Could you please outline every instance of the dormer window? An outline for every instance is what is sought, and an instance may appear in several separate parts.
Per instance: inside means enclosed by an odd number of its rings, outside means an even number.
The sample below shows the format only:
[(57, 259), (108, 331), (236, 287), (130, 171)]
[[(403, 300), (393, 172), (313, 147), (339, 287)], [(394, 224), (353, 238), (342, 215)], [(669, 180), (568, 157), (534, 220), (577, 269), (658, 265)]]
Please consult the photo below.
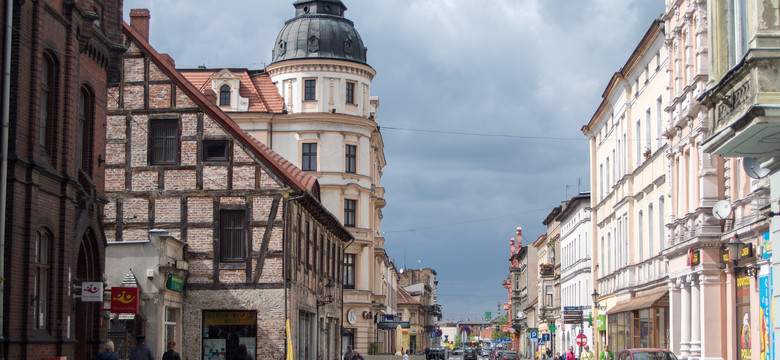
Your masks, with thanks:
[(231, 90), (230, 86), (226, 85), (222, 85), (220, 89), (220, 106), (229, 106), (231, 103)]

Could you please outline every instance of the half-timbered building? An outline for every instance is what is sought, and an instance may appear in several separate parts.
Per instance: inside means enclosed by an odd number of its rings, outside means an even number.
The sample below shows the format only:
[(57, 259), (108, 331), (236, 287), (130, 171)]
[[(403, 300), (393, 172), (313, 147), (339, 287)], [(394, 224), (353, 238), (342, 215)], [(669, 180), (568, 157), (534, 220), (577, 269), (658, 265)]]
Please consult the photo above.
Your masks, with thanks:
[[(109, 87), (109, 112), (106, 143), (107, 159), (106, 167), (107, 197), (105, 230), (110, 246), (155, 241), (157, 237), (149, 234), (162, 231), (186, 244), (188, 264), (179, 318), (165, 319), (179, 325), (181, 329), (156, 335), (158, 355), (167, 340), (177, 340), (184, 359), (229, 358), (240, 345), (245, 345), (253, 358), (283, 359), (291, 348), (295, 359), (333, 359), (337, 357), (341, 319), (342, 261), (345, 247), (354, 238), (320, 202), (319, 182), (240, 129), (224, 112), (176, 71), (172, 59), (155, 51), (148, 43), (149, 11), (132, 10), (131, 25), (123, 24), (128, 50), (124, 56), (121, 81)], [(156, 268), (143, 270), (140, 282), (141, 313), (159, 301), (160, 283), (154, 281), (163, 264)], [(141, 331), (156, 329), (148, 321)], [(323, 338), (316, 329), (327, 329)]]

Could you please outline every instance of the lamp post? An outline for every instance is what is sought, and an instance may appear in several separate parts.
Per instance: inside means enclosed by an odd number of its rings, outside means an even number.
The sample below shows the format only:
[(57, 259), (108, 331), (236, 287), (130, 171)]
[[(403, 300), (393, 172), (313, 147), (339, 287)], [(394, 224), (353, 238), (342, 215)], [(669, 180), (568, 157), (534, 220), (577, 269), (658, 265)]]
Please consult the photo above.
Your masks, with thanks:
[[(334, 293), (335, 285), (330, 279), (324, 287), (323, 292), (324, 298), (320, 300), (320, 295), (317, 293), (316, 307), (317, 335), (317, 339), (315, 339), (315, 347), (318, 347), (315, 350), (315, 354), (319, 354), (320, 333), (322, 333), (321, 324), (319, 324), (319, 316), (320, 308), (334, 301)], [(326, 344), (327, 352), (326, 359), (330, 359), (331, 349), (330, 344)]]
[[(598, 310), (600, 309), (599, 304), (599, 297), (600, 295), (595, 288), (592, 294), (591, 294), (593, 302), (594, 312), (594, 323), (598, 321)], [(593, 340), (595, 353), (598, 358), (599, 348), (600, 342), (596, 343), (596, 338), (598, 331), (595, 325), (596, 324), (592, 324), (593, 328), (593, 335), (594, 339)]]

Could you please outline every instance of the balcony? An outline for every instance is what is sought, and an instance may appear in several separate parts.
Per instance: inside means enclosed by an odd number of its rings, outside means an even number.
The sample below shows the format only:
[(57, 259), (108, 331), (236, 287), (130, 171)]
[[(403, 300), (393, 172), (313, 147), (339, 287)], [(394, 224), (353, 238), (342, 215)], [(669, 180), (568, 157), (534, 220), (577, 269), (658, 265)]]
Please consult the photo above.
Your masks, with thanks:
[(638, 264), (627, 266), (620, 269), (605, 276), (600, 277), (598, 281), (598, 292), (601, 294), (610, 294), (620, 290), (658, 281), (668, 275), (668, 264), (664, 261), (661, 255), (648, 259)]
[(544, 278), (550, 277), (554, 277), (555, 275), (555, 265), (553, 264), (541, 264), (539, 265), (540, 269), (540, 276)]

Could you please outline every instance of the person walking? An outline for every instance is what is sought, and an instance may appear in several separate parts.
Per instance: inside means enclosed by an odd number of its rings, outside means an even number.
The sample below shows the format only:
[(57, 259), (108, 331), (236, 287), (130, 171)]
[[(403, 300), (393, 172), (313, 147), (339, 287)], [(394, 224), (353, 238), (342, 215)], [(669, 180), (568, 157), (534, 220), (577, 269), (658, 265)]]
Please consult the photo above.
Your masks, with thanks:
[(576, 360), (576, 358), (573, 352), (573, 347), (570, 346), (568, 351), (565, 356), (565, 360)]
[(409, 352), (408, 350), (404, 352), (403, 356), (403, 360), (409, 360)]
[(96, 359), (99, 360), (118, 360), (118, 356), (114, 353), (114, 345), (113, 341), (109, 340), (103, 345), (104, 351), (99, 354), (98, 355)]
[(349, 345), (348, 344), (347, 349), (343, 357), (343, 360), (352, 360), (353, 358), (353, 350), (352, 345)]
[(599, 360), (614, 360), (614, 356), (612, 352), (610, 351), (609, 350), (609, 345), (605, 345), (604, 348), (599, 357)]
[(366, 360), (361, 356), (363, 355), (360, 355), (359, 351), (355, 349), (354, 351), (353, 349), (353, 360)]
[(156, 360), (152, 351), (145, 343), (145, 336), (143, 335), (136, 336), (136, 340), (137, 346), (130, 352), (129, 360)]
[(162, 358), (162, 360), (181, 360), (180, 356), (175, 350), (176, 345), (175, 341), (169, 341), (167, 344), (167, 350), (164, 354)]
[(585, 344), (583, 353), (581, 355), (581, 359), (579, 360), (596, 360), (595, 355), (592, 351), (591, 352), (588, 345), (586, 345)]

